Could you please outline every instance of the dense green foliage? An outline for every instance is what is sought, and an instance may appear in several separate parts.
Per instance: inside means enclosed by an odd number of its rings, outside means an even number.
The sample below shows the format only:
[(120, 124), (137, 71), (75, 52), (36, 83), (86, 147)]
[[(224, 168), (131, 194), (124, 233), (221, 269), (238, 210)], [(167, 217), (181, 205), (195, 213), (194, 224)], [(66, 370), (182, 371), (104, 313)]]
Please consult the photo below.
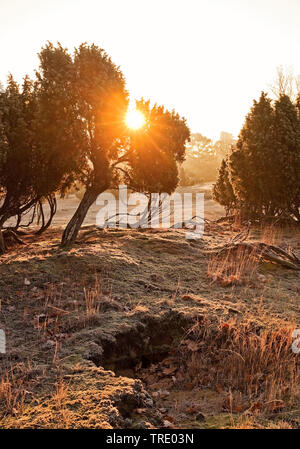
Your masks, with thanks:
[(35, 139), (33, 123), (37, 106), (32, 84), (28, 78), (25, 79), (21, 90), (10, 75), (8, 81), (7, 88), (0, 93), (0, 196), (1, 200), (0, 215), (0, 221), (1, 225), (11, 216), (16, 214), (20, 208), (30, 206), (30, 204), (35, 197), (38, 181), (37, 177), (38, 161), (38, 155), (34, 149)]
[(10, 75), (6, 88), (0, 94), (0, 222), (1, 226), (12, 216), (21, 216), (26, 213), (44, 198), (66, 187), (71, 181), (70, 176), (73, 168), (70, 162), (70, 153), (62, 151), (64, 135), (69, 132), (61, 116), (56, 118), (57, 111), (64, 111), (65, 105), (56, 106), (61, 100), (56, 96), (52, 114), (49, 105), (49, 101), (45, 104), (46, 89), (42, 86), (41, 80), (33, 81), (26, 77), (21, 88)]
[(222, 162), (218, 179), (214, 187), (214, 197), (218, 202), (226, 207), (227, 211), (235, 210), (241, 213), (243, 217), (255, 219), (280, 217), (293, 219), (299, 221), (300, 193), (300, 117), (298, 104), (293, 104), (288, 96), (282, 94), (274, 104), (263, 92), (259, 100), (255, 101), (241, 131), (237, 142), (228, 158)]
[(229, 178), (229, 172), (227, 164), (229, 160), (223, 159), (219, 170), (219, 174), (217, 182), (213, 185), (213, 197), (223, 206), (224, 206), (227, 214), (235, 207), (236, 203), (236, 197), (233, 190), (232, 185)]

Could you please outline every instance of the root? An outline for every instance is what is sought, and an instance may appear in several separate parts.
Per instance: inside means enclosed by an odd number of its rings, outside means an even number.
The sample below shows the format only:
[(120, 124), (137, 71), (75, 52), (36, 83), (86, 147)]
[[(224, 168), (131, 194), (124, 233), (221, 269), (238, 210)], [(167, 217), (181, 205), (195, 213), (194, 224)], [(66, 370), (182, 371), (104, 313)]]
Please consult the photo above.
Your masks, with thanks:
[(8, 247), (7, 243), (8, 241), (12, 241), (22, 245), (25, 245), (26, 243), (18, 237), (18, 236), (13, 230), (9, 229), (5, 229), (1, 231), (0, 232), (0, 254), (4, 254), (6, 251)]

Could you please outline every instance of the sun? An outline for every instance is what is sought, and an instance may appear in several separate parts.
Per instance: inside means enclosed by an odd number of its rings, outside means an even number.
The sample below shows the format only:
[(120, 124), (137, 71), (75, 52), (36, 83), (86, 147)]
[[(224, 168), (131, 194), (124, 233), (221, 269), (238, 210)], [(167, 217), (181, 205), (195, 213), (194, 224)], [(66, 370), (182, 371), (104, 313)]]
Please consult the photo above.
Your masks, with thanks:
[(145, 123), (145, 119), (144, 115), (138, 110), (136, 109), (132, 109), (128, 111), (126, 115), (126, 123), (128, 127), (134, 130), (136, 130), (142, 127)]

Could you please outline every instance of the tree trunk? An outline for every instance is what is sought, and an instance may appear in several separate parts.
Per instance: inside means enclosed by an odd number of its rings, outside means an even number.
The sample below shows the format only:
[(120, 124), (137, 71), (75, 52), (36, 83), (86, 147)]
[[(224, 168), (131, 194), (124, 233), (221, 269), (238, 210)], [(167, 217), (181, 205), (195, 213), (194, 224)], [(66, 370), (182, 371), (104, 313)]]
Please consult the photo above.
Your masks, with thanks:
[(38, 235), (42, 234), (51, 224), (54, 216), (57, 210), (57, 203), (55, 195), (48, 195), (47, 198), (48, 203), (50, 211), (49, 212), (49, 217), (47, 222), (45, 222), (45, 218), (42, 204), (40, 201), (40, 210), (42, 221), (42, 223), (41, 228), (35, 233)]
[(61, 244), (61, 246), (65, 246), (75, 241), (81, 226), (91, 205), (96, 201), (98, 195), (103, 192), (96, 191), (93, 189), (87, 189), (76, 211), (66, 227), (63, 233)]
[(3, 232), (3, 226), (6, 220), (6, 217), (4, 216), (2, 216), (0, 220), (0, 254), (4, 254), (6, 251), (6, 246), (4, 237)]
[(6, 247), (3, 235), (3, 232), (0, 228), (0, 254), (4, 254), (6, 250)]

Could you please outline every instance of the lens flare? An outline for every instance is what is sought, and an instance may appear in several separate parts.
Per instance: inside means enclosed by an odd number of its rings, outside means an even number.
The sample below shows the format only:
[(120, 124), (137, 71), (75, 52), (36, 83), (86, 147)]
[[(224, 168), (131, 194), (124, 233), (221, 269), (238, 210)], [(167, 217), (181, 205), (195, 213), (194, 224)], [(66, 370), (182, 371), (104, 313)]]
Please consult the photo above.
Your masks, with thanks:
[(126, 115), (126, 123), (128, 127), (134, 130), (136, 130), (142, 127), (145, 123), (145, 118), (143, 114), (139, 111), (136, 109), (132, 109), (128, 111)]

